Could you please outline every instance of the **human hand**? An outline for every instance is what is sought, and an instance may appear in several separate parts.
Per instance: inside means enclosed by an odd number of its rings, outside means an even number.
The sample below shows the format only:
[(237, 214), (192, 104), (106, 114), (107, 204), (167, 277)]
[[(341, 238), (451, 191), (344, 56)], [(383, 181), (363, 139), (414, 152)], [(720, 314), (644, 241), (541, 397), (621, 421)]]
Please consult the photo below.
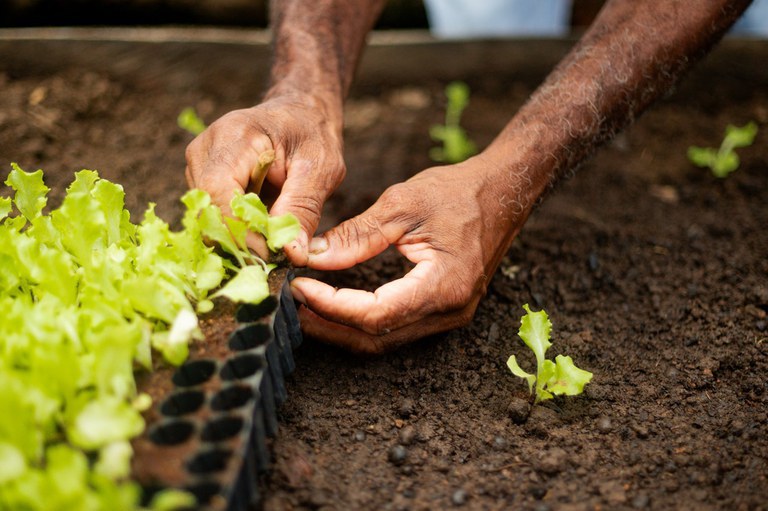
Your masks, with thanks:
[[(302, 326), (306, 334), (353, 351), (377, 354), (424, 336), (463, 326), (470, 321), (491, 277), (507, 249), (529, 214), (532, 204), (524, 192), (510, 198), (508, 179), (492, 179), (490, 170), (497, 171), (481, 155), (458, 165), (430, 168), (410, 179), (387, 189), (373, 206), (359, 216), (346, 221), (310, 243), (309, 267), (320, 270), (346, 269), (377, 255), (392, 244), (416, 266), (403, 277), (380, 287), (373, 292), (353, 289), (336, 289), (317, 280), (299, 277), (292, 281), (293, 296), (304, 305), (299, 311)], [(519, 175), (506, 173), (510, 180)]]
[[(300, 221), (302, 230), (296, 240), (284, 248), (291, 261), (298, 266), (306, 266), (308, 240), (314, 233), (318, 225), (323, 204), (341, 182), (345, 174), (345, 166), (343, 161), (340, 117), (313, 98), (295, 94), (275, 97), (251, 108), (233, 111), (221, 117), (190, 143), (186, 152), (186, 177), (189, 186), (206, 190), (226, 214), (230, 213), (229, 202), (234, 194), (249, 191), (257, 192), (266, 203), (273, 202), (269, 212), (274, 215), (293, 213)], [(253, 234), (248, 240), (250, 246), (263, 255), (267, 253), (263, 239)], [(262, 190), (259, 170), (268, 165)]]

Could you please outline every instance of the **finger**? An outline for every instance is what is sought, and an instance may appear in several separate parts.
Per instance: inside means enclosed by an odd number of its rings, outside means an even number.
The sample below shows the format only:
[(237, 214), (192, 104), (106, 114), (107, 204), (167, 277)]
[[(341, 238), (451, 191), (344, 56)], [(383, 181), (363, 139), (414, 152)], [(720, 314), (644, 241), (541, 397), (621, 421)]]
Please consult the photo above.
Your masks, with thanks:
[(383, 285), (373, 292), (346, 288), (338, 289), (317, 280), (303, 277), (296, 278), (292, 283), (292, 289), (298, 300), (317, 314), (332, 322), (348, 325), (369, 333), (378, 335), (386, 333), (422, 319), (437, 309), (439, 301), (434, 299), (434, 294), (440, 290), (439, 285), (433, 285), (433, 275), (437, 274), (431, 261), (422, 261), (403, 277)]
[(314, 313), (305, 306), (300, 306), (298, 311), (300, 323), (305, 336), (314, 338), (322, 342), (340, 347), (354, 353), (373, 355), (379, 355), (393, 350), (412, 341), (463, 326), (472, 315), (464, 311), (459, 314), (434, 314), (422, 320), (381, 335), (374, 335), (352, 327), (332, 322)]
[(194, 172), (188, 164), (186, 173), (189, 187), (201, 189), (208, 193), (211, 198), (212, 203), (220, 207), (223, 213), (231, 216), (230, 201), (235, 194), (241, 194), (245, 191), (244, 187), (239, 180), (235, 179), (231, 173), (225, 171), (219, 172), (212, 170), (207, 170), (203, 172)]
[(319, 223), (323, 205), (338, 184), (334, 179), (328, 180), (319, 175), (312, 162), (305, 160), (293, 160), (287, 173), (288, 177), (270, 210), (270, 215), (279, 215), (290, 213), (296, 216), (301, 226), (301, 231), (294, 242), (290, 243), (285, 247), (285, 251), (291, 261), (297, 266), (307, 266), (309, 240), (316, 230)]
[(374, 204), (370, 209), (358, 216), (348, 220), (329, 230), (320, 237), (312, 239), (309, 246), (308, 263), (311, 268), (322, 270), (335, 270), (346, 269), (374, 257), (396, 242), (407, 232), (409, 227), (405, 222), (389, 219), (389, 212), (383, 212), (379, 206)]

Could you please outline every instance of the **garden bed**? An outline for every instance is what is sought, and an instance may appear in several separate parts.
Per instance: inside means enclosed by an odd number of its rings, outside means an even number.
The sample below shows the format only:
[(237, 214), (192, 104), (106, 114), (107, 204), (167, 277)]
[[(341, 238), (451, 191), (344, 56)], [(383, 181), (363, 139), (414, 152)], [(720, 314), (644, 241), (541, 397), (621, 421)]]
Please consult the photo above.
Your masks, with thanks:
[[(517, 238), (470, 326), (424, 340), (386, 356), (362, 359), (308, 339), (296, 352), (296, 370), (287, 383), (288, 398), (280, 410), (279, 434), (271, 446), (275, 460), (271, 474), (258, 482), (265, 509), (517, 509), (543, 510), (648, 509), (757, 510), (768, 503), (768, 228), (768, 75), (764, 67), (768, 49), (766, 42), (726, 40), (668, 96), (551, 193)], [(75, 170), (90, 168), (125, 187), (127, 208), (140, 213), (151, 200), (162, 218), (178, 223), (182, 212), (178, 199), (184, 191), (184, 149), (190, 137), (175, 126), (177, 112), (191, 104), (209, 121), (233, 109), (253, 104), (263, 87), (269, 55), (264, 34), (239, 31), (111, 31), (0, 31), (0, 160), (7, 171), (12, 160), (28, 170), (44, 168), (53, 197), (61, 197)], [(368, 207), (386, 187), (430, 165), (428, 126), (443, 119), (442, 87), (451, 79), (466, 80), (473, 92), (463, 125), (480, 146), (487, 144), (573, 42), (569, 41), (490, 41), (471, 43), (436, 42), (418, 33), (406, 39), (383, 36), (369, 49), (347, 106), (346, 151), (349, 178), (326, 206), (323, 229)], [(506, 357), (515, 353), (526, 368), (532, 363), (516, 333), (524, 302), (550, 313), (555, 348), (595, 375), (584, 395), (538, 406), (526, 423), (518, 424), (508, 410), (511, 400), (526, 397), (527, 387), (506, 369)], [(718, 180), (685, 159), (688, 145), (718, 145), (726, 123), (761, 125), (755, 145), (740, 151), (743, 165), (727, 179)], [(321, 276), (329, 282), (368, 288), (400, 275), (408, 265), (389, 252), (356, 270)]]

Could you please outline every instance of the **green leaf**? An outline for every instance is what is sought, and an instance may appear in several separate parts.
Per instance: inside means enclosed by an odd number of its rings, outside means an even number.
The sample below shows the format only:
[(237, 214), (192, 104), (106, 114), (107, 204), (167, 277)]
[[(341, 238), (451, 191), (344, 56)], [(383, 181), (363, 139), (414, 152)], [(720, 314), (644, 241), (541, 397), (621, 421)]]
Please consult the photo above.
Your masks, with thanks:
[(548, 386), (556, 374), (556, 364), (550, 360), (544, 360), (541, 369), (537, 374), (536, 387), (536, 402), (551, 399), (553, 396)]
[(244, 266), (245, 262), (242, 254), (242, 250), (238, 247), (226, 224), (225, 224), (221, 210), (217, 207), (211, 205), (202, 209), (198, 220), (202, 235), (219, 244), (223, 249), (237, 258), (240, 266)]
[(204, 122), (192, 107), (187, 107), (182, 110), (178, 116), (177, 119), (178, 126), (183, 129), (196, 136), (203, 132), (207, 128)]
[(301, 229), (299, 221), (293, 214), (287, 213), (287, 214), (276, 216), (270, 216), (268, 219), (268, 227), (267, 244), (271, 251), (276, 251), (296, 239)]
[(27, 469), (27, 464), (22, 452), (13, 445), (6, 442), (0, 441), (0, 485), (4, 484), (21, 476)]
[(527, 381), (529, 388), (529, 392), (533, 393), (533, 388), (536, 381), (536, 375), (528, 373), (521, 368), (518, 364), (514, 355), (509, 357), (507, 362), (507, 366), (514, 375), (524, 379)]
[(701, 167), (712, 167), (717, 159), (717, 153), (714, 149), (695, 146), (690, 146), (687, 153), (688, 159), (695, 165)]
[(738, 155), (734, 152), (728, 152), (719, 155), (713, 163), (711, 169), (714, 176), (720, 178), (725, 178), (739, 167), (740, 161)]
[(266, 207), (257, 195), (252, 193), (246, 194), (237, 194), (231, 199), (230, 204), (232, 211), (235, 215), (246, 223), (249, 229), (265, 236), (269, 236), (268, 229), (268, 212)]
[(445, 90), (447, 101), (444, 125), (432, 125), (429, 132), (432, 139), (442, 143), (442, 147), (431, 149), (429, 155), (435, 161), (449, 163), (458, 163), (477, 153), (477, 147), (468, 137), (465, 131), (460, 125), (461, 116), (469, 101), (470, 89), (465, 83), (456, 81), (448, 84)]
[(20, 213), (30, 221), (38, 217), (47, 203), (47, 195), (49, 188), (43, 184), (43, 171), (40, 169), (32, 173), (28, 173), (21, 169), (16, 163), (11, 163), (12, 169), (5, 183), (15, 190), (15, 196), (13, 200)]
[(577, 395), (582, 393), (585, 385), (590, 382), (593, 376), (591, 372), (578, 368), (573, 362), (572, 358), (568, 356), (558, 355), (555, 360), (556, 367), (553, 376), (547, 384), (547, 389), (554, 394), (559, 395)]
[(126, 478), (130, 476), (131, 470), (131, 459), (133, 455), (133, 450), (129, 442), (125, 441), (117, 441), (108, 444), (100, 449), (98, 460), (93, 468), (95, 472), (108, 478), (114, 480)]
[(226, 274), (221, 257), (211, 252), (206, 252), (198, 263), (195, 273), (195, 282), (198, 289), (207, 291), (215, 288), (220, 285)]
[(215, 293), (213, 297), (225, 296), (234, 302), (255, 303), (259, 303), (269, 296), (269, 290), (265, 271), (259, 266), (251, 265), (242, 268), (238, 274), (224, 285), (225, 286)]
[(533, 351), (537, 361), (537, 372), (541, 371), (545, 358), (545, 354), (551, 345), (549, 339), (552, 325), (545, 311), (532, 312), (527, 303), (522, 306), (527, 313), (521, 318), (521, 325), (518, 334), (528, 347)]
[(108, 444), (138, 435), (144, 428), (144, 421), (140, 414), (128, 403), (121, 399), (109, 396), (102, 396), (84, 406), (68, 429), (68, 436), (74, 445), (90, 450), (100, 448)]
[(166, 489), (156, 493), (150, 504), (151, 511), (173, 511), (181, 509), (186, 509), (195, 508), (197, 505), (196, 499), (191, 493), (175, 489)]
[(0, 197), (0, 222), (9, 215), (12, 209), (12, 199), (4, 197)]
[(102, 179), (96, 182), (92, 191), (92, 195), (99, 205), (104, 215), (106, 240), (106, 245), (117, 243), (121, 240), (121, 228), (123, 219), (124, 207), (124, 199), (125, 195), (123, 187)]
[(459, 112), (463, 111), (468, 104), (470, 95), (470, 89), (466, 83), (458, 81), (454, 81), (449, 83), (446, 87), (445, 91), (448, 102), (451, 108)]
[(741, 127), (730, 124), (726, 127), (723, 145), (730, 148), (737, 148), (750, 146), (753, 143), (758, 131), (758, 125), (754, 122), (750, 122)]

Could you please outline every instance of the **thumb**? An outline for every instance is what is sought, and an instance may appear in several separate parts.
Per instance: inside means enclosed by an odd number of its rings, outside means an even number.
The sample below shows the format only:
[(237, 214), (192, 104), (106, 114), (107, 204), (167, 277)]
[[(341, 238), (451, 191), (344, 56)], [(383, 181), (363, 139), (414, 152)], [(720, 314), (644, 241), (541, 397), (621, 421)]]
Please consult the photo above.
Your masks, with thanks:
[(402, 237), (406, 230), (406, 226), (399, 222), (383, 217), (383, 211), (375, 205), (370, 209), (354, 218), (347, 220), (326, 232), (321, 236), (312, 239), (309, 245), (308, 265), (312, 268), (320, 270), (338, 270), (345, 269), (372, 258), (379, 254)]

